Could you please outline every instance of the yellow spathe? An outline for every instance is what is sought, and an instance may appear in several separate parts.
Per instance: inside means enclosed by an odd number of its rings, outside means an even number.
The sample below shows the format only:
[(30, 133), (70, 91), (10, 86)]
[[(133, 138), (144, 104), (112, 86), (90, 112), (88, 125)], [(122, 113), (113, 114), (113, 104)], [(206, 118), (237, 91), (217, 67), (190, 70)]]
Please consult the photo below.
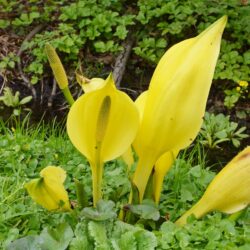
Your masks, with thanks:
[(53, 166), (49, 166), (45, 168), (40, 172), (41, 179), (39, 178), (32, 180), (26, 184), (25, 183), (25, 187), (29, 194), (34, 201), (50, 211), (55, 210), (70, 211), (70, 206), (67, 192), (64, 187), (63, 184), (65, 180), (66, 176), (65, 172), (62, 168)]
[[(158, 204), (160, 199), (160, 196), (164, 179), (165, 176), (172, 166), (174, 161), (176, 158), (179, 152), (179, 150), (175, 150), (171, 151), (167, 151), (162, 155), (160, 157), (156, 162), (154, 167), (153, 176), (153, 197), (156, 204)], [(139, 111), (140, 115), (140, 119), (142, 120), (144, 110), (147, 97), (148, 93), (148, 91), (146, 91), (141, 93), (139, 97), (136, 99), (135, 103)]]
[(224, 16), (196, 37), (183, 41), (172, 47), (167, 51), (160, 61), (154, 73), (147, 93), (140, 97), (138, 101), (139, 108), (145, 100), (143, 113), (139, 130), (137, 135), (133, 144), (135, 150), (139, 157), (138, 165), (134, 175), (133, 182), (138, 187), (140, 195), (140, 200), (142, 200), (147, 182), (151, 173), (153, 166), (159, 157), (166, 152), (175, 149), (181, 149), (187, 147), (195, 138), (201, 126), (207, 99), (220, 49), (221, 37), (228, 18)]
[(169, 151), (165, 153), (159, 158), (155, 164), (153, 175), (153, 190), (154, 200), (156, 204), (158, 204), (160, 199), (160, 196), (164, 179), (165, 176), (171, 168), (179, 152), (178, 150), (173, 150), (175, 151)]
[[(104, 129), (103, 126), (106, 126), (104, 133), (102, 136), (101, 141), (100, 159), (104, 162), (114, 159), (121, 155), (128, 149), (136, 134), (139, 124), (139, 117), (138, 112), (132, 100), (124, 93), (116, 89), (111, 74), (107, 79), (104, 87), (100, 89), (85, 94), (78, 99), (71, 108), (68, 115), (67, 124), (67, 131), (70, 139), (75, 147), (91, 162), (95, 160), (96, 148), (98, 140), (97, 136)], [(98, 125), (98, 119), (101, 107), (105, 98), (109, 98), (109, 116), (106, 122), (108, 124), (103, 124), (103, 121), (99, 121)]]
[(67, 124), (67, 131), (70, 139), (75, 147), (87, 158), (90, 163), (92, 171), (94, 206), (101, 197), (101, 184), (103, 167), (103, 163), (121, 156), (130, 146), (136, 135), (139, 125), (139, 116), (138, 111), (132, 100), (124, 93), (116, 89), (116, 88), (111, 74), (106, 80), (103, 87), (94, 91), (89, 92), (80, 97), (71, 108), (68, 115)]
[(181, 225), (186, 224), (187, 217), (193, 213), (198, 219), (211, 211), (219, 211), (230, 214), (237, 212), (243, 209), (250, 204), (250, 147), (247, 147), (242, 151), (227, 164), (216, 176), (209, 185), (201, 199), (189, 210), (176, 221), (176, 224)]

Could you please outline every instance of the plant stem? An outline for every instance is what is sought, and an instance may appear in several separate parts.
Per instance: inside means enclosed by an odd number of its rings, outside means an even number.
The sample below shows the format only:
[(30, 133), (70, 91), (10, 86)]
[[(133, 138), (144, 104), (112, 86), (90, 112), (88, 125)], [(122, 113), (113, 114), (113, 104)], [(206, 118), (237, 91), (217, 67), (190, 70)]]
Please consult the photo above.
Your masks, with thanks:
[(88, 206), (88, 204), (87, 195), (84, 187), (83, 184), (76, 179), (74, 179), (75, 184), (76, 188), (76, 193), (79, 206), (81, 209), (87, 206)]
[(65, 98), (71, 107), (73, 105), (74, 101), (74, 99), (68, 87), (68, 85), (66, 88), (62, 89), (63, 95), (64, 93)]
[(103, 162), (101, 162), (100, 157), (101, 145), (100, 141), (98, 144), (97, 142), (96, 149), (95, 162), (93, 163), (89, 163), (91, 164), (92, 176), (93, 197), (93, 204), (95, 208), (97, 203), (102, 197), (102, 194), (101, 189), (102, 185), (103, 169)]

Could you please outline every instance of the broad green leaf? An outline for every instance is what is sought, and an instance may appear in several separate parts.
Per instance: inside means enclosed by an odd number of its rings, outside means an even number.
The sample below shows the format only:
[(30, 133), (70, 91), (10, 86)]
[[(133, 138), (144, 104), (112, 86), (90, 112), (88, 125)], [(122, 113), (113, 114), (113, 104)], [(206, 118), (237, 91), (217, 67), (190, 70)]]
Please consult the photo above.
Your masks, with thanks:
[(82, 210), (81, 214), (89, 219), (96, 221), (104, 221), (110, 219), (116, 218), (117, 216), (116, 212), (114, 210), (115, 204), (111, 201), (109, 201), (99, 200), (96, 205), (96, 208), (91, 207), (87, 207)]
[(147, 200), (145, 200), (141, 203), (143, 204), (135, 205), (127, 205), (127, 208), (133, 213), (139, 215), (140, 218), (148, 220), (152, 220), (156, 221), (159, 220), (160, 216), (159, 210), (153, 202), (147, 202)]
[(26, 96), (28, 97), (24, 97), (19, 103), (19, 105), (22, 105), (27, 103), (31, 101), (32, 100), (32, 96)]
[(70, 226), (66, 223), (62, 223), (55, 228), (50, 228), (52, 229), (46, 228), (44, 229), (39, 237), (41, 241), (42, 249), (53, 250), (63, 250), (67, 249), (68, 246), (74, 235), (72, 230)]

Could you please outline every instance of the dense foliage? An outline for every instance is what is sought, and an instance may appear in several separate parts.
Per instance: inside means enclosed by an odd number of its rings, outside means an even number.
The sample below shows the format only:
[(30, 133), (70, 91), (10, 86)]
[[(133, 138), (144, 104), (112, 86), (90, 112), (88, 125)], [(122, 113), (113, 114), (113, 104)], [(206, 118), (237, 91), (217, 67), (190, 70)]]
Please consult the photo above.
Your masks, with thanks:
[[(167, 48), (179, 41), (193, 36), (223, 15), (228, 14), (229, 21), (222, 45), (222, 52), (216, 70), (215, 79), (227, 80), (228, 88), (234, 88), (239, 80), (250, 81), (249, 74), (250, 54), (249, 50), (250, 14), (250, 6), (244, 1), (206, 1), (202, 0), (196, 1), (187, 1), (143, 0), (135, 2), (114, 0), (110, 1), (85, 0), (73, 1), (47, 1), (33, 4), (38, 1), (31, 0), (20, 3), (14, 0), (10, 1), (1, 1), (3, 15), (0, 21), (0, 27), (9, 32), (14, 32), (20, 36), (27, 34), (35, 25), (44, 24), (43, 30), (30, 41), (23, 46), (30, 57), (29, 62), (26, 66), (26, 71), (32, 73), (32, 83), (36, 83), (44, 72), (44, 65), (46, 60), (43, 50), (44, 44), (48, 41), (64, 55), (64, 61), (71, 62), (80, 57), (80, 60), (88, 60), (90, 55), (102, 58), (103, 53), (116, 53), (120, 51), (122, 43), (131, 30), (136, 40), (133, 48), (138, 60), (145, 60), (154, 66)], [(16, 58), (11, 54), (7, 54), (1, 64), (2, 68), (9, 67), (13, 68)]]
[[(82, 249), (150, 249), (249, 249), (250, 220), (249, 205), (249, 147), (216, 175), (217, 171), (247, 144), (248, 132), (250, 64), (249, 38), (250, 28), (250, 6), (248, 1), (169, 0), (144, 0), (132, 1), (120, 0), (36, 1), (0, 0), (0, 65), (0, 139), (0, 248), (16, 250), (21, 249), (73, 250)], [(67, 123), (68, 139), (64, 126), (58, 125), (57, 120), (48, 126), (41, 122), (38, 126), (30, 125), (27, 113), (37, 105), (44, 113), (51, 109), (55, 115), (57, 101), (62, 102), (56, 88), (56, 81), (70, 107)], [(106, 76), (114, 69), (117, 61), (128, 44), (132, 45), (132, 53), (126, 62), (127, 70), (121, 86), (111, 74), (105, 81)], [(161, 60), (145, 97), (145, 92), (134, 102), (118, 89), (135, 92), (134, 98), (147, 88), (151, 73), (167, 49), (181, 41), (195, 36), (203, 30), (205, 34), (188, 41), (174, 47), (166, 58), (172, 60)], [(227, 18), (229, 18), (223, 37), (220, 55), (216, 68), (206, 113), (205, 107), (220, 44), (221, 31), (225, 26)], [(220, 18), (214, 37), (207, 27)], [(3, 121), (2, 116), (13, 114), (9, 122)], [(56, 51), (62, 59), (67, 75), (64, 70)], [(48, 59), (54, 75), (54, 80), (48, 65)], [(165, 74), (165, 68), (170, 69), (170, 74)], [(62, 111), (69, 107), (63, 103)], [(173, 81), (178, 88), (171, 88)], [(125, 160), (130, 152), (130, 161)], [(132, 143), (133, 148), (125, 152)], [(171, 56), (177, 53), (185, 56)], [(192, 210), (199, 202), (198, 209)]]
[[(63, 214), (57, 213), (49, 213), (34, 203), (23, 188), (23, 183), (37, 176), (39, 171), (46, 165), (55, 165), (62, 166), (69, 173), (66, 182), (66, 188), (70, 190), (70, 199), (73, 205), (77, 195), (73, 192), (74, 178), (80, 179), (86, 188), (89, 201), (91, 197), (91, 182), (90, 169), (84, 158), (78, 153), (74, 149), (59, 127), (50, 128), (42, 126), (31, 129), (27, 129), (26, 125), (13, 124), (12, 129), (8, 130), (2, 122), (1, 127), (0, 153), (1, 163), (0, 177), (2, 184), (0, 191), (0, 246), (4, 249), (14, 240), (28, 235), (28, 237), (18, 240), (6, 249), (36, 249), (43, 242), (45, 249), (64, 249), (70, 244), (70, 249), (205, 249), (236, 249), (249, 249), (249, 211), (247, 210), (237, 222), (231, 220), (219, 213), (209, 215), (200, 221), (190, 218), (189, 223), (183, 228), (177, 227), (173, 222), (177, 217), (199, 199), (204, 190), (215, 174), (205, 167), (204, 156), (198, 143), (189, 154), (184, 154), (178, 159), (170, 173), (165, 179), (164, 188), (160, 207), (161, 223), (144, 218), (152, 217), (157, 211), (149, 211), (145, 214), (141, 214), (142, 218), (133, 226), (120, 221), (116, 218), (122, 201), (127, 199), (130, 187), (129, 181), (126, 175), (126, 165), (120, 160), (111, 162), (106, 168), (104, 179), (104, 198), (111, 201), (103, 202), (98, 209), (88, 208), (81, 212), (81, 218), (77, 218), (74, 213)], [(161, 224), (165, 219), (165, 217), (171, 219)]]

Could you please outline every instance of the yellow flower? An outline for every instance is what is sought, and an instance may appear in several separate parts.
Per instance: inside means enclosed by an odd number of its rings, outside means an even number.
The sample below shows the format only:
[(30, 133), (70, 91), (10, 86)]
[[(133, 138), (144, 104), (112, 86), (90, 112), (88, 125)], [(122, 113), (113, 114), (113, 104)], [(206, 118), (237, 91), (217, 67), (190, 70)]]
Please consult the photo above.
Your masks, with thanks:
[(103, 167), (104, 162), (114, 159), (122, 155), (129, 147), (134, 139), (138, 129), (139, 123), (139, 116), (138, 111), (132, 100), (124, 93), (116, 89), (112, 76), (111, 74), (105, 81), (104, 87), (87, 93), (82, 96), (74, 103), (69, 112), (67, 122), (67, 129), (69, 137), (75, 147), (87, 158), (90, 163), (92, 172), (94, 206), (97, 202), (101, 197), (101, 187)]
[(66, 174), (62, 168), (53, 166), (49, 166), (45, 168), (40, 172), (41, 179), (39, 178), (32, 180), (25, 185), (25, 187), (30, 195), (34, 201), (50, 211), (54, 210), (70, 211), (70, 206), (67, 192), (63, 185), (64, 180), (65, 182)]
[(135, 150), (139, 157), (139, 161), (133, 179), (133, 183), (137, 186), (140, 196), (140, 201), (142, 200), (148, 180), (154, 165), (161, 155), (168, 151), (179, 150), (188, 146), (195, 138), (201, 126), (207, 99), (219, 53), (222, 33), (228, 18), (224, 16), (196, 37), (180, 42), (168, 50), (162, 58), (157, 66), (150, 83), (149, 90), (144, 95), (145, 101), (142, 101), (144, 108), (138, 133), (133, 144)]
[(239, 93), (241, 89), (240, 87), (236, 87), (236, 89)]
[(243, 209), (250, 204), (250, 147), (248, 147), (242, 151), (235, 157), (220, 171), (209, 185), (201, 199), (189, 210), (176, 221), (176, 224), (181, 225), (186, 224), (187, 217), (192, 214), (199, 218), (212, 211), (219, 211), (230, 214), (237, 212)]
[(238, 85), (239, 83), (239, 86), (246, 88), (248, 87), (248, 82), (246, 81), (239, 81)]

